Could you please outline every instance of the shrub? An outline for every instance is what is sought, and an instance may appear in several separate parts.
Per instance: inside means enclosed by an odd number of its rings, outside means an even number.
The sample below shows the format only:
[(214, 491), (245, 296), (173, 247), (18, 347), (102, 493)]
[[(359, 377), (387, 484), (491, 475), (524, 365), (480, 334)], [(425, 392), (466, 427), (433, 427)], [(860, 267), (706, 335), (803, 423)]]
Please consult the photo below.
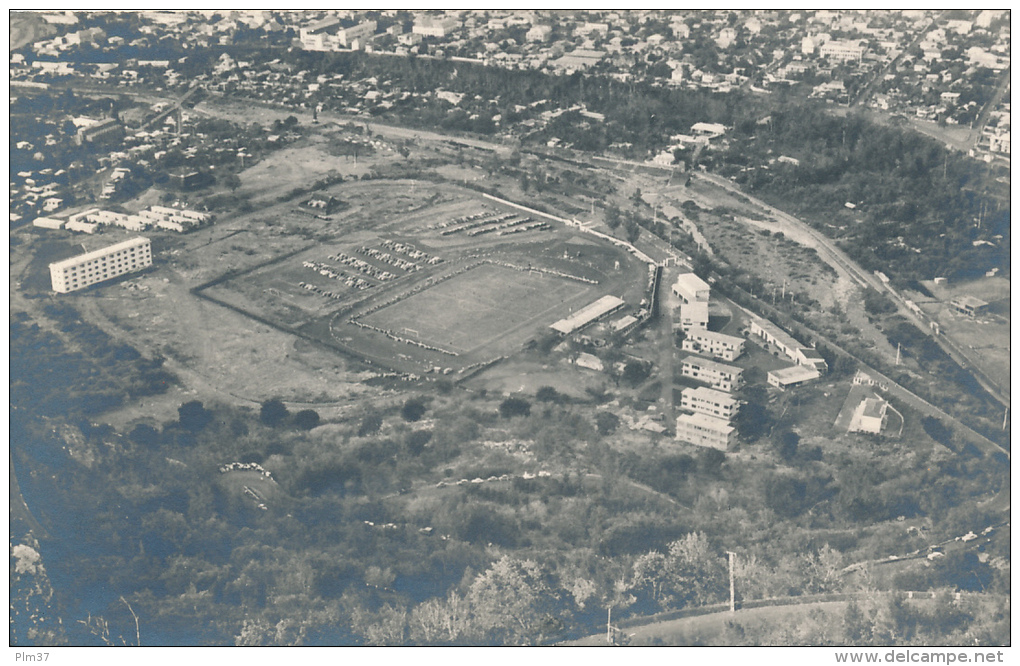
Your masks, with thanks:
[(294, 425), (303, 430), (310, 430), (316, 427), (320, 422), (320, 416), (315, 410), (308, 409), (297, 412), (294, 416), (293, 421)]
[(262, 403), (260, 411), (260, 420), (263, 424), (274, 427), (280, 424), (289, 414), (289, 412), (281, 400), (275, 398)]
[(421, 420), (427, 409), (424, 403), (419, 398), (411, 398), (405, 402), (401, 411), (401, 415), (404, 420), (408, 422), (415, 422)]
[(503, 401), (499, 408), (500, 415), (504, 418), (510, 418), (514, 416), (526, 416), (530, 415), (530, 409), (531, 405), (528, 401), (521, 398), (511, 396)]

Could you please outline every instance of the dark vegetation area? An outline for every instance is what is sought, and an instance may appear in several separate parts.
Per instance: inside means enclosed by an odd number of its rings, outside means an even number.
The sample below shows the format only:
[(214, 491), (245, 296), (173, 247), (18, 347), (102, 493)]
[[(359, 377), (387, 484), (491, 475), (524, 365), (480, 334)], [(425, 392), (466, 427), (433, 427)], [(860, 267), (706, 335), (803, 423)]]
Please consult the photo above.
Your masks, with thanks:
[[(951, 535), (991, 524), (997, 517), (976, 508), (975, 497), (1004, 482), (1001, 473), (981, 457), (934, 457), (902, 446), (886, 452), (878, 465), (870, 452), (839, 454), (802, 447), (786, 428), (744, 446), (772, 463), (750, 463), (711, 449), (688, 454), (622, 452), (613, 447), (620, 419), (589, 402), (566, 399), (549, 387), (508, 398), (429, 390), (397, 401), (372, 405), (337, 422), (322, 424), (314, 410), (291, 411), (277, 398), (250, 410), (194, 400), (182, 404), (174, 421), (142, 423), (121, 434), (88, 413), (86, 402), (67, 404), (34, 393), (23, 372), (43, 373), (59, 386), (77, 376), (99, 376), (99, 366), (68, 354), (65, 341), (24, 353), (37, 339), (19, 331), (11, 357), (32, 356), (34, 365), (12, 365), (12, 443), (26, 496), (56, 538), (41, 545), (68, 643), (100, 642), (95, 633), (72, 618), (103, 617), (115, 637), (134, 642), (130, 609), (141, 617), (143, 644), (532, 644), (592, 633), (612, 605), (617, 618), (724, 602), (727, 596), (725, 550), (739, 552), (741, 599), (841, 591), (857, 584), (842, 571), (849, 563), (924, 546), (925, 540), (888, 527), (899, 516), (930, 521), (932, 534)], [(1008, 545), (987, 544), (992, 559), (949, 558), (897, 583), (912, 587), (1008, 592)], [(121, 350), (123, 360), (102, 370), (120, 388), (142, 382), (148, 361)], [(62, 308), (50, 313), (76, 334), (73, 309)], [(78, 415), (57, 429), (45, 410)], [(981, 627), (1001, 643), (995, 623)], [(224, 472), (226, 463), (258, 466)], [(935, 439), (944, 436), (935, 425), (925, 425)]]

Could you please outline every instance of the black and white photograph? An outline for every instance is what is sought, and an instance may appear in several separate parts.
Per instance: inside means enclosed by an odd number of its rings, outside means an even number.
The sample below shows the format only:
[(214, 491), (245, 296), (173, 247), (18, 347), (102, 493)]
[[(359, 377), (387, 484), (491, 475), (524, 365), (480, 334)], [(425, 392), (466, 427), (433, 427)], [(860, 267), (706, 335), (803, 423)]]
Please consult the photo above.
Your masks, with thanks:
[(778, 658), (780, 663), (1005, 663), (1011, 654), (1010, 371), (1010, 9), (345, 9), (9, 9), (9, 663), (138, 663), (139, 659), (317, 663), (402, 657), (450, 660), (612, 658), (593, 647), (658, 647), (638, 657), (671, 664)]

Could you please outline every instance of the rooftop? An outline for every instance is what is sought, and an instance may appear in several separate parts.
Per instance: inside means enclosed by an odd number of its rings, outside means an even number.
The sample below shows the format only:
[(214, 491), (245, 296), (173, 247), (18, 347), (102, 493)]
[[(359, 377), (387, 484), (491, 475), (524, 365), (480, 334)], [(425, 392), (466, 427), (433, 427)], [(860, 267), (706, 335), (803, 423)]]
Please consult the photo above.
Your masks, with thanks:
[(689, 388), (682, 390), (683, 395), (695, 398), (695, 399), (716, 402), (720, 404), (735, 403), (736, 399), (731, 394), (706, 387)]
[(604, 315), (624, 305), (623, 299), (610, 295), (606, 295), (571, 315), (551, 325), (553, 329), (565, 334), (571, 333)]
[(684, 424), (688, 424), (696, 426), (700, 428), (728, 435), (736, 429), (726, 420), (699, 413), (694, 414), (683, 414), (677, 417), (677, 425)]
[(814, 379), (820, 376), (819, 372), (814, 366), (797, 365), (782, 369), (771, 371), (768, 374), (783, 384), (795, 383)]
[(693, 365), (708, 370), (720, 373), (733, 374), (741, 374), (742, 368), (714, 361), (696, 356), (689, 356), (683, 359), (683, 363)]
[(862, 416), (869, 418), (881, 418), (884, 416), (886, 403), (882, 400), (878, 398), (866, 398), (862, 403), (862, 407), (861, 412)]
[(84, 253), (61, 261), (50, 264), (51, 268), (60, 268), (77, 265), (80, 261), (85, 261), (106, 256), (111, 252), (140, 246), (149, 243), (149, 239), (144, 237), (137, 237), (102, 248)]

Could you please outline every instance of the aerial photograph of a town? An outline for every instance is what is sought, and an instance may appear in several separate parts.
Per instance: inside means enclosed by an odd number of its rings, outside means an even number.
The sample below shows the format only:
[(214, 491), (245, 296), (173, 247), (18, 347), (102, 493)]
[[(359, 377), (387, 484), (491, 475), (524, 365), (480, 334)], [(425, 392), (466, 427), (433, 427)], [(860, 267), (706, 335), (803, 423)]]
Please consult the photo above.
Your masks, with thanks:
[(686, 646), (705, 657), (738, 647), (807, 648), (815, 663), (872, 662), (1004, 663), (1010, 653), (1010, 10), (348, 10), (164, 10), (9, 11), (9, 662), (77, 663), (59, 652), (89, 647), (350, 646)]

